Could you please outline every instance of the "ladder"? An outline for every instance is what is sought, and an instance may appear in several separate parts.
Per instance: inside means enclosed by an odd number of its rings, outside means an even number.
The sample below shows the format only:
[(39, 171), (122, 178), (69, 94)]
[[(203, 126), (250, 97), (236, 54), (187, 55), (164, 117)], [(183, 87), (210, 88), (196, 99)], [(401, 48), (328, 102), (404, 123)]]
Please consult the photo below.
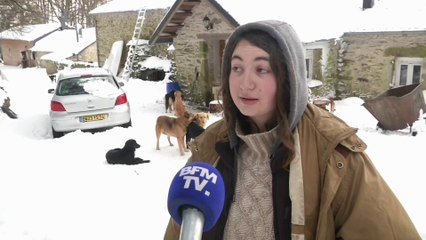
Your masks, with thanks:
[(127, 81), (129, 79), (130, 75), (133, 70), (133, 63), (137, 52), (140, 35), (142, 31), (143, 24), (145, 19), (146, 7), (141, 7), (143, 8), (139, 9), (137, 18), (132, 38), (132, 41), (128, 51), (127, 57), (122, 77)]

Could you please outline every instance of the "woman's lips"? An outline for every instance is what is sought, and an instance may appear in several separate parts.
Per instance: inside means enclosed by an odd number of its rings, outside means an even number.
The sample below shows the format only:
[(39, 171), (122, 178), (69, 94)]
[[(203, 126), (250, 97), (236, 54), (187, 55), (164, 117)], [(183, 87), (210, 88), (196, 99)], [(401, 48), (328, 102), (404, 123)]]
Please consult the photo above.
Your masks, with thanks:
[(248, 105), (252, 105), (256, 103), (257, 103), (258, 99), (256, 98), (244, 97), (242, 97), (240, 98), (243, 104)]

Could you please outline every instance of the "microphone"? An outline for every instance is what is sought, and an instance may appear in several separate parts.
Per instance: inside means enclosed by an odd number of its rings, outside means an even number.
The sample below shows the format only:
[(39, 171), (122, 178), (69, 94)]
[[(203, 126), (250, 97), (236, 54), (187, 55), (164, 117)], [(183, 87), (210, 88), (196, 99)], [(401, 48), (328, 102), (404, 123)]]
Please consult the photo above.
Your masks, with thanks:
[(209, 230), (215, 225), (219, 218), (223, 208), (225, 197), (225, 188), (223, 179), (219, 171), (211, 165), (203, 162), (195, 162), (187, 165), (177, 172), (171, 184), (168, 195), (168, 210), (171, 216), (181, 227), (180, 240), (195, 239), (201, 239), (202, 233)]

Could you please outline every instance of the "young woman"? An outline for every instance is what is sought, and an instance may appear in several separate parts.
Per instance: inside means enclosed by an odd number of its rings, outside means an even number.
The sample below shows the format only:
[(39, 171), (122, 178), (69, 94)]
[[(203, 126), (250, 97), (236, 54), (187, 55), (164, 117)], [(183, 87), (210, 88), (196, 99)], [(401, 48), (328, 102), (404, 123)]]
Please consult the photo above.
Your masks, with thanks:
[[(224, 209), (219, 220), (211, 230), (203, 234), (203, 239), (225, 239), (229, 240), (244, 239), (373, 239), (377, 240), (400, 239), (421, 239), (409, 217), (396, 197), (378, 172), (365, 152), (366, 144), (356, 135), (357, 131), (332, 114), (308, 103), (308, 89), (306, 85), (306, 73), (304, 51), (301, 42), (290, 25), (279, 21), (258, 21), (241, 26), (229, 37), (223, 58), (222, 91), (224, 118), (208, 127), (204, 133), (197, 138), (191, 146), (192, 155), (188, 162), (207, 162), (215, 166), (221, 173), (225, 182), (226, 192)], [(165, 234), (165, 239), (178, 239), (180, 228), (171, 218)]]

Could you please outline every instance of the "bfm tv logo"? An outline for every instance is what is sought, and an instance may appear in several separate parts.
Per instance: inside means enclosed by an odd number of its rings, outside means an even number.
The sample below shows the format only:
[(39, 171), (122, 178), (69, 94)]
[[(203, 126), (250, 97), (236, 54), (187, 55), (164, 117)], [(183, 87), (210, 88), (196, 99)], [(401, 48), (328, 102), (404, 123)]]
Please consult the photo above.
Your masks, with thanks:
[[(191, 187), (191, 183), (195, 184), (194, 185), (194, 189), (197, 191), (201, 192), (206, 186), (209, 182), (209, 181), (215, 185), (217, 180), (217, 176), (214, 172), (210, 173), (208, 169), (203, 167), (197, 166), (189, 166), (181, 169), (179, 176), (179, 177), (183, 177), (184, 182), (185, 180), (184, 189), (188, 189)], [(210, 193), (207, 189), (204, 193), (206, 196), (210, 196)]]

